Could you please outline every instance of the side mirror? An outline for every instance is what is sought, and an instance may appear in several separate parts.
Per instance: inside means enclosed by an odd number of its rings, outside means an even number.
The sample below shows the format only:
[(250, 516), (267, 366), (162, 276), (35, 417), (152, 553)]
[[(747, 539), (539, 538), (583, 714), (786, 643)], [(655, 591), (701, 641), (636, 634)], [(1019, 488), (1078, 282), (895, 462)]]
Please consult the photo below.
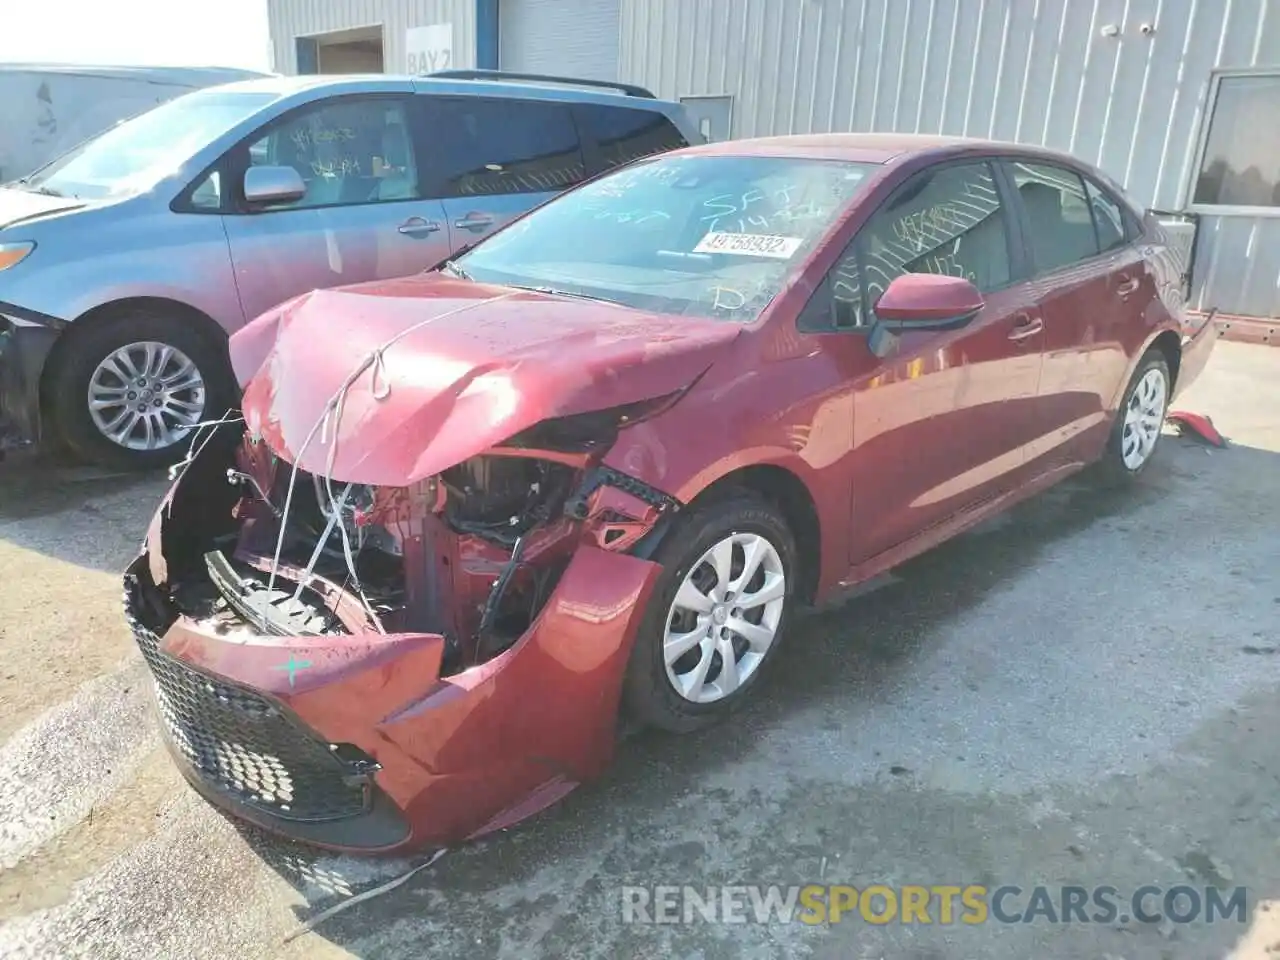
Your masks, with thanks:
[(897, 342), (896, 334), (912, 330), (951, 330), (966, 324), (985, 306), (981, 294), (971, 282), (963, 278), (944, 275), (908, 273), (893, 280), (874, 306), (876, 321), (870, 333), (869, 346), (876, 356), (883, 358), (893, 351)]
[(244, 199), (248, 204), (256, 206), (283, 203), (290, 203), (300, 199), (306, 194), (306, 186), (301, 176), (294, 168), (285, 166), (251, 166), (245, 172), (243, 186)]

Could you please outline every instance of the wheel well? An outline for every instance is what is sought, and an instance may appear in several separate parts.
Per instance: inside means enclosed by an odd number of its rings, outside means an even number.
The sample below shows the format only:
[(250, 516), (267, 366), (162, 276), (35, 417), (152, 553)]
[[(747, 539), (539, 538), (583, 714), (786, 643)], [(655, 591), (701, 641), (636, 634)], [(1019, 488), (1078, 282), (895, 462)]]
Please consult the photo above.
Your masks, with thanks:
[(225, 351), (228, 335), (220, 325), (205, 313), (185, 303), (162, 297), (136, 297), (113, 301), (90, 309), (75, 319), (55, 342), (42, 370), (40, 385), (41, 405), (45, 406), (56, 375), (69, 344), (74, 343), (79, 333), (120, 316), (136, 311), (144, 311), (169, 314), (188, 322), (209, 345)]
[(756, 465), (734, 471), (720, 478), (700, 493), (693, 502), (726, 495), (734, 490), (749, 489), (778, 506), (795, 539), (800, 567), (799, 576), (799, 596), (803, 602), (812, 603), (816, 595), (819, 579), (821, 560), (820, 528), (815, 504), (807, 487), (798, 476), (785, 468), (774, 465)]
[(1164, 356), (1169, 369), (1171, 381), (1170, 392), (1176, 387), (1180, 365), (1181, 355), (1181, 341), (1178, 335), (1172, 331), (1166, 330), (1156, 337), (1151, 344), (1151, 348), (1160, 350)]

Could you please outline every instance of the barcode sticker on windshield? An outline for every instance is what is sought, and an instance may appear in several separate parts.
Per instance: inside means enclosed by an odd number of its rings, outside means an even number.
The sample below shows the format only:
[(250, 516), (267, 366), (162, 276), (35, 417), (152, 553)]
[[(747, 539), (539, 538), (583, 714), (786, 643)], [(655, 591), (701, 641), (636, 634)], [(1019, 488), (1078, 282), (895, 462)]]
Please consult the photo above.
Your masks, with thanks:
[(709, 232), (696, 244), (693, 253), (716, 253), (784, 259), (788, 259), (795, 254), (802, 242), (802, 238), (793, 237), (737, 233)]

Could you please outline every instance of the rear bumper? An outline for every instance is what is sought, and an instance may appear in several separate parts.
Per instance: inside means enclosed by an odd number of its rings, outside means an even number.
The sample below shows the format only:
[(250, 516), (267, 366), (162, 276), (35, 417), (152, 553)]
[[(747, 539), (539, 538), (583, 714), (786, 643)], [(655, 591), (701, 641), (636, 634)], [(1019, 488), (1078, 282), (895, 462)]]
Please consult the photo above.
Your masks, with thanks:
[(1174, 392), (1175, 398), (1179, 395), (1197, 379), (1207, 364), (1217, 341), (1223, 334), (1212, 313), (1207, 315), (1189, 314), (1184, 322), (1181, 360)]
[(0, 425), (6, 424), (22, 438), (34, 441), (39, 439), (41, 430), (39, 385), (45, 363), (61, 330), (61, 324), (37, 321), (10, 313), (5, 303), (0, 303)]

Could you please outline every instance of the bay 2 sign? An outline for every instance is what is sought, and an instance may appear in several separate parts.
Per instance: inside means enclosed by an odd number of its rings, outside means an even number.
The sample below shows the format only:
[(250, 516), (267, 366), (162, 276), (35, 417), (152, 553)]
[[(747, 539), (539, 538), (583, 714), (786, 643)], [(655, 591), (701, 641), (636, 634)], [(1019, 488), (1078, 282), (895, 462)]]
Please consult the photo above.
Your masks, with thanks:
[(412, 75), (421, 75), (451, 68), (453, 64), (453, 28), (451, 23), (410, 28), (406, 30), (406, 44), (407, 72)]

